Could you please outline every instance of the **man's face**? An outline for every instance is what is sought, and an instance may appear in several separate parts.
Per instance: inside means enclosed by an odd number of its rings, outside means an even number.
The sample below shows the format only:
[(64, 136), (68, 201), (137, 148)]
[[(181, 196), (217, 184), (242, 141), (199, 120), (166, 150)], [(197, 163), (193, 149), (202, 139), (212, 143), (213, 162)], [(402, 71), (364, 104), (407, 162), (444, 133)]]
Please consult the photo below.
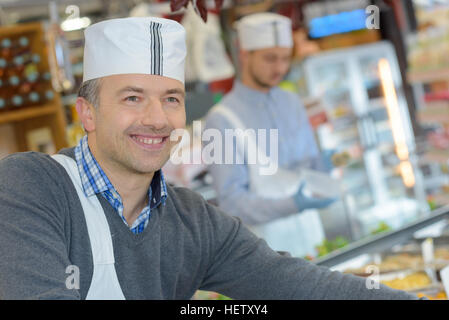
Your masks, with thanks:
[(292, 51), (290, 48), (275, 47), (273, 48), (269, 48), (252, 51), (247, 53), (247, 63), (248, 68), (247, 71), (257, 85), (263, 88), (270, 88), (278, 85), (282, 80), (288, 71), (290, 66)]
[(184, 128), (186, 119), (185, 110), (185, 94), (184, 85), (179, 81), (161, 76), (132, 74), (108, 76), (102, 79), (100, 89), (100, 104), (94, 111), (94, 127), (91, 133), (95, 140), (96, 150), (101, 160), (108, 163), (113, 167), (123, 169), (138, 174), (155, 172), (161, 168), (169, 158), (171, 149), (178, 142), (169, 140), (172, 130)]

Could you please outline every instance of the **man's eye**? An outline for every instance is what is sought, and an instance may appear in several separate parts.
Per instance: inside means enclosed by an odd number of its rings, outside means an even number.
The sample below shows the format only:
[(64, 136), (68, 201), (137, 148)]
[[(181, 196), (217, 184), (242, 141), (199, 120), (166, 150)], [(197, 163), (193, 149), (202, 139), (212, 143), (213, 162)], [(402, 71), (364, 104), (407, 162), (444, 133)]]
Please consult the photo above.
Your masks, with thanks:
[(125, 100), (131, 102), (137, 102), (139, 101), (139, 97), (135, 96), (128, 96), (130, 97), (126, 97)]
[(167, 100), (167, 101), (171, 103), (178, 103), (180, 102), (179, 99), (178, 99), (174, 97), (169, 97), (165, 99)]

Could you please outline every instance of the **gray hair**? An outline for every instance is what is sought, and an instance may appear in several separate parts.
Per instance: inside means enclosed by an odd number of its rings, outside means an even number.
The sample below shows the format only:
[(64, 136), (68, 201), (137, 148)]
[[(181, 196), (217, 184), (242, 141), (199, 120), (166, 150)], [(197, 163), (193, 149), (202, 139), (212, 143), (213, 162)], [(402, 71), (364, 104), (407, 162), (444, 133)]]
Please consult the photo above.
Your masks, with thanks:
[(94, 106), (94, 108), (98, 108), (100, 100), (99, 92), (101, 83), (101, 79), (100, 78), (98, 79), (94, 79), (83, 82), (78, 92), (78, 97), (82, 97)]

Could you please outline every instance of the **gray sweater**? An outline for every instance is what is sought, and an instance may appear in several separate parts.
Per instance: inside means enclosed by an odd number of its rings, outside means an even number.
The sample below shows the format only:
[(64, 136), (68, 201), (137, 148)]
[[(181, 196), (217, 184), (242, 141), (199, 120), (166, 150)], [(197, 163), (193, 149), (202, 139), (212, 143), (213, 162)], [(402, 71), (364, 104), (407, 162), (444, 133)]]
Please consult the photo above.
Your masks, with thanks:
[[(382, 286), (378, 289), (366, 289), (365, 279), (330, 271), (301, 259), (283, 256), (270, 249), (265, 242), (254, 235), (236, 218), (230, 216), (204, 201), (201, 196), (187, 189), (168, 186), (168, 197), (166, 203), (153, 211), (150, 221), (143, 233), (136, 235), (130, 231), (110, 204), (101, 195), (97, 196), (106, 214), (112, 235), (118, 280), (126, 299), (190, 299), (197, 289), (215, 291), (236, 299), (414, 299), (414, 296)], [(0, 161), (0, 299), (85, 299), (89, 288), (93, 270), (92, 257), (86, 223), (80, 202), (74, 187), (65, 169), (48, 155), (32, 152), (12, 154)], [(73, 265), (79, 268), (80, 288), (66, 287), (66, 281), (74, 269), (65, 269)], [(73, 149), (64, 149), (59, 152), (74, 158)]]

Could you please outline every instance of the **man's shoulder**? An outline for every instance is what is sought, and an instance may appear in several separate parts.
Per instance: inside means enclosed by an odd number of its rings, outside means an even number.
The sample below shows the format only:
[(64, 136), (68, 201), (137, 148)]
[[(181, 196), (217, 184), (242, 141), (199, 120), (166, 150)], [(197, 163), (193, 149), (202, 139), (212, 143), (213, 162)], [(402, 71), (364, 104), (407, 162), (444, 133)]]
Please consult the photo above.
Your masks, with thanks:
[[(32, 151), (28, 151), (24, 152), (19, 152), (8, 155), (0, 160), (0, 168), (4, 167), (15, 166), (26, 166), (33, 167), (45, 165), (56, 165), (56, 162), (52, 159), (51, 155), (45, 153)], [(62, 154), (74, 158), (74, 148), (66, 148), (60, 150), (57, 154)]]
[(11, 154), (0, 160), (0, 175), (6, 179), (16, 181), (17, 183), (25, 179), (30, 180), (30, 179), (42, 181), (45, 185), (45, 180), (60, 177), (62, 167), (48, 154), (34, 151), (29, 151), (25, 152), (20, 152)]
[(43, 164), (47, 164), (50, 160), (50, 156), (40, 152), (29, 151), (25, 152), (20, 152), (11, 154), (7, 156), (0, 160), (0, 169), (4, 169), (19, 168), (19, 167), (23, 168), (27, 167), (31, 168), (40, 166)]

